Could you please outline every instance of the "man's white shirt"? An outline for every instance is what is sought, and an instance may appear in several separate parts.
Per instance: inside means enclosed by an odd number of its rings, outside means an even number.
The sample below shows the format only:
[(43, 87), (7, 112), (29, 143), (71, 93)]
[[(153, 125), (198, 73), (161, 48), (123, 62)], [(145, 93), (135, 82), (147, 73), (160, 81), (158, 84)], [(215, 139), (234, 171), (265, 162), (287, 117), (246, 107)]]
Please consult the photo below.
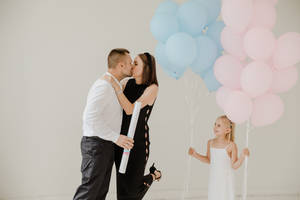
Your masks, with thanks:
[[(90, 89), (88, 94), (86, 106), (84, 110), (83, 117), (83, 136), (97, 136), (105, 140), (111, 141), (115, 143), (120, 135), (123, 111), (120, 105), (114, 90), (111, 84), (105, 80), (97, 79)], [(111, 76), (120, 84), (118, 80), (108, 72), (106, 74)]]

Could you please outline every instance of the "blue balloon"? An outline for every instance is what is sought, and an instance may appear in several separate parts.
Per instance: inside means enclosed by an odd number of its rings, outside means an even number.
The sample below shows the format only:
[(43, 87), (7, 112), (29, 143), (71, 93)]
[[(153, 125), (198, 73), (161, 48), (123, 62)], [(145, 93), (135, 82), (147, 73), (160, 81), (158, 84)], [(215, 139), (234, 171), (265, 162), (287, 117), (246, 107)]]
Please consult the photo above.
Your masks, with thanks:
[(208, 71), (210, 70), (204, 70), (206, 71), (193, 72), (199, 75), (203, 80), (207, 72)]
[(177, 3), (171, 0), (165, 0), (165, 1), (159, 4), (158, 8), (157, 8), (155, 13), (157, 14), (159, 13), (163, 13), (167, 14), (176, 15), (178, 8), (179, 7)]
[(214, 72), (213, 66), (209, 71), (208, 70), (204, 77), (204, 81), (206, 85), (206, 86), (210, 92), (215, 91), (217, 91), (221, 86), (221, 85), (217, 80), (215, 77)]
[(178, 16), (180, 27), (181, 30), (190, 34), (194, 36), (201, 34), (205, 25), (207, 24), (207, 14), (205, 9), (203, 5), (202, 6), (199, 2), (192, 0), (181, 5), (178, 10)]
[(184, 74), (186, 67), (184, 66), (172, 65), (169, 61), (166, 55), (165, 46), (167, 46), (162, 43), (158, 43), (155, 50), (155, 57), (157, 62), (169, 76), (174, 77), (172, 78), (178, 79)]
[(173, 35), (167, 40), (166, 47), (166, 54), (170, 62), (170, 63), (181, 66), (188, 66), (193, 63), (196, 57), (197, 51), (197, 49), (196, 40), (192, 37), (186, 33), (177, 33)]
[(166, 42), (169, 37), (173, 34), (179, 31), (179, 25), (177, 21), (176, 16), (168, 14), (157, 14), (153, 16), (153, 17), (150, 24), (150, 29), (153, 35), (158, 41), (162, 42)]
[(216, 42), (218, 46), (220, 51), (224, 50), (223, 49), (221, 42), (221, 33), (225, 26), (224, 22), (222, 21), (217, 21), (209, 25), (207, 30), (206, 35), (208, 36)]
[(203, 72), (198, 73), (200, 77), (204, 80), (205, 76), (207, 72), (208, 71), (201, 71)]
[(169, 68), (163, 67), (162, 68), (167, 74), (168, 75), (171, 77), (176, 78), (174, 79), (179, 80), (183, 75), (185, 71), (184, 70), (180, 71), (176, 71)]
[(221, 8), (221, 0), (195, 0), (197, 1), (204, 6), (205, 6), (207, 13), (207, 25), (211, 24), (212, 23), (217, 19), (220, 14)]
[(204, 71), (205, 71), (212, 66), (215, 62), (217, 58), (218, 54), (218, 47), (216, 43), (213, 40), (206, 36), (199, 36), (196, 38), (197, 44), (197, 55), (195, 60), (191, 65), (191, 67), (192, 71), (198, 74)]

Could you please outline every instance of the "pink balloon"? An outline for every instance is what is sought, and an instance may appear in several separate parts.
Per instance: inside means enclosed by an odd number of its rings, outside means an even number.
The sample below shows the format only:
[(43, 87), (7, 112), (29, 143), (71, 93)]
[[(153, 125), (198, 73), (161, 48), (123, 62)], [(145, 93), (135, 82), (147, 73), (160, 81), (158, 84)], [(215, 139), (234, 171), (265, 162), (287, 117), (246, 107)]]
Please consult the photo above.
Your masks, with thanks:
[(253, 107), (253, 104), (249, 96), (247, 96), (244, 92), (238, 91), (234, 91), (232, 92), (231, 92), (227, 99), (226, 103), (224, 106), (224, 111), (230, 120), (236, 123), (242, 123), (249, 119), (251, 115)]
[(249, 64), (243, 69), (241, 77), (241, 84), (242, 88), (247, 94), (253, 98), (262, 95), (267, 92), (270, 88), (272, 83), (272, 71), (270, 67), (266, 64), (262, 62), (256, 61), (253, 62)]
[(276, 20), (276, 10), (273, 4), (274, 3), (258, 0), (260, 1), (255, 1), (253, 5), (254, 5), (254, 12), (252, 20), (250, 24), (250, 27), (261, 27), (271, 29), (275, 26)]
[(224, 49), (230, 54), (235, 56), (241, 60), (243, 60), (246, 58), (246, 54), (244, 50), (243, 43), (243, 35), (235, 31), (231, 28), (227, 26), (223, 29), (223, 30), (221, 34), (221, 42)]
[(276, 121), (280, 118), (284, 111), (284, 105), (280, 97), (276, 95), (272, 94), (266, 94), (264, 95), (259, 97), (254, 100), (253, 105), (253, 112), (251, 117), (251, 121), (253, 125), (257, 127), (262, 126), (270, 125)]
[(276, 70), (276, 68), (273, 72), (273, 78), (272, 87), (271, 85), (272, 92), (279, 93), (285, 92), (292, 88), (297, 82), (298, 78), (298, 72), (297, 68), (293, 66), (294, 67), (285, 68), (281, 70)]
[(290, 32), (280, 36), (280, 37), (277, 42), (277, 46), (273, 57), (274, 64), (277, 69), (280, 69), (295, 65), (296, 64), (300, 61), (300, 33)]
[(216, 93), (216, 101), (220, 108), (223, 109), (224, 109), (224, 105), (226, 104), (227, 99), (229, 95), (232, 91), (231, 89), (224, 86), (223, 86), (219, 88)]
[(251, 20), (253, 12), (253, 9), (252, 0), (225, 0), (227, 1), (223, 1), (222, 5), (221, 14), (225, 24), (230, 27), (234, 29), (236, 31), (241, 33), (241, 32), (245, 31)]
[(274, 51), (276, 43), (276, 40), (274, 34), (269, 30), (265, 28), (251, 28), (246, 34), (244, 38), (244, 45), (245, 51), (249, 57), (255, 60), (268, 60), (272, 55)]
[(224, 55), (217, 59), (214, 66), (214, 73), (218, 81), (225, 86), (226, 86), (233, 89), (238, 89), (241, 87), (240, 84), (240, 78), (243, 66), (242, 65), (240, 61), (236, 58), (230, 55)]
[(274, 6), (278, 3), (278, 0), (255, 0), (252, 2), (256, 3), (257, 2), (270, 3)]

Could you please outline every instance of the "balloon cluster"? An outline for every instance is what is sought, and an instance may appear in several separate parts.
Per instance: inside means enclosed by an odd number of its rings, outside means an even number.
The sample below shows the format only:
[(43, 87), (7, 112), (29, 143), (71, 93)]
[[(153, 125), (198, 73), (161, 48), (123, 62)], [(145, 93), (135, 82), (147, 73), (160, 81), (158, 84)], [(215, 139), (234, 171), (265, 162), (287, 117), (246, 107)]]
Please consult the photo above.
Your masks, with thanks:
[(218, 90), (216, 94), (216, 99), (218, 104), (229, 118), (236, 123), (242, 123), (248, 120), (255, 126), (263, 126), (272, 124), (280, 118), (284, 111), (284, 105), (278, 93), (286, 92), (296, 84), (298, 77), (298, 72), (295, 66), (300, 60), (300, 34), (292, 32), (284, 34), (277, 39), (274, 35), (272, 31), (276, 21), (276, 7), (277, 0), (223, 0), (222, 4), (221, 13), (223, 20), (226, 25), (221, 34), (221, 42), (224, 49), (227, 54), (222, 56), (215, 62), (214, 71), (216, 78), (222, 85)]
[(225, 25), (222, 21), (217, 21), (221, 8), (221, 0), (190, 0), (180, 5), (171, 0), (166, 0), (159, 5), (151, 21), (150, 28), (153, 35), (159, 42), (156, 48), (155, 53), (157, 61), (167, 74), (172, 77), (178, 79), (184, 74), (185, 70), (189, 67), (197, 74), (203, 78), (209, 90), (214, 91), (218, 89), (221, 85), (216, 79), (213, 72), (213, 66), (217, 58), (220, 56), (223, 49), (220, 42), (220, 34)]

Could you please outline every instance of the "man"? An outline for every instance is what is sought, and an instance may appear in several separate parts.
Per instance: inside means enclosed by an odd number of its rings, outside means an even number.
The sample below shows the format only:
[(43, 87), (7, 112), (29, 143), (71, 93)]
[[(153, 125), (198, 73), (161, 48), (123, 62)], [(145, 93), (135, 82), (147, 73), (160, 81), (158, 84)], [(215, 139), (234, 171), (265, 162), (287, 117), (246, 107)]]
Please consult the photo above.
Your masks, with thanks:
[[(105, 80), (103, 76), (95, 82), (88, 93), (87, 102), (83, 116), (83, 137), (81, 143), (82, 162), (81, 166), (82, 178), (82, 182), (75, 193), (74, 200), (105, 200), (109, 187), (114, 159), (114, 143), (119, 146), (126, 149), (131, 149), (133, 146), (133, 141), (132, 139), (120, 134), (122, 119), (122, 110), (114, 90), (110, 83)], [(132, 60), (129, 54), (129, 51), (125, 49), (114, 49), (109, 53), (108, 60), (108, 72), (105, 74), (112, 77), (118, 84), (124, 78), (132, 75)]]

